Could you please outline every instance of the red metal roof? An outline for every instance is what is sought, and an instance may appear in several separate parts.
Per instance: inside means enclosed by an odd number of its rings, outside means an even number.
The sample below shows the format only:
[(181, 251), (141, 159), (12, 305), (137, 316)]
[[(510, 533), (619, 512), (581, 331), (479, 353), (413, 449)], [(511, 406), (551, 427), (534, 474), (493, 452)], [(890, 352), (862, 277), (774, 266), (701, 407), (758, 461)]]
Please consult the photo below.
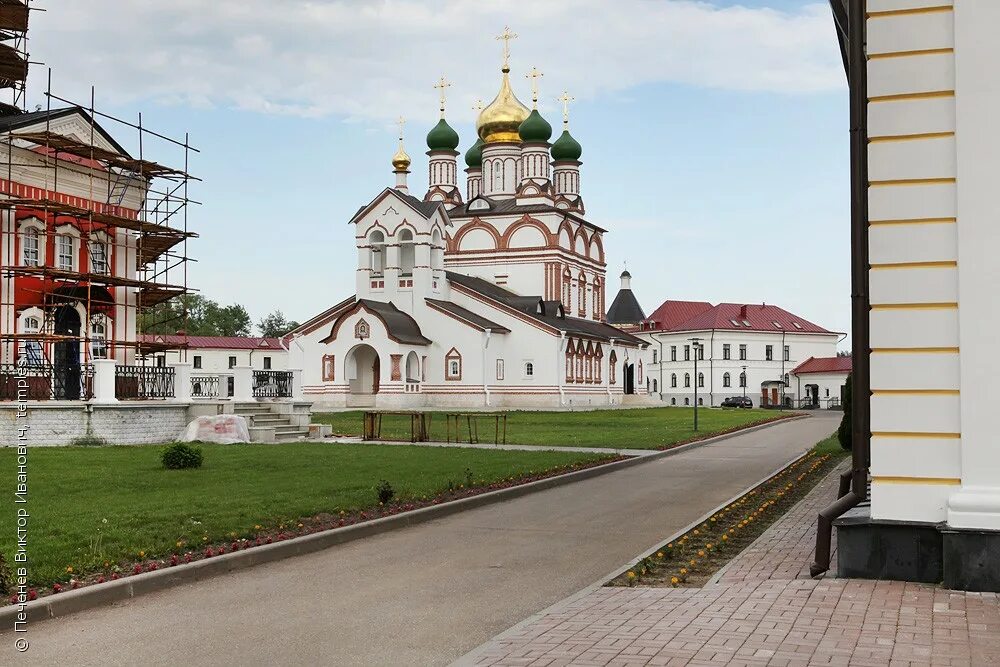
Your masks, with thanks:
[(654, 322), (656, 329), (669, 330), (690, 319), (712, 308), (712, 304), (705, 302), (666, 300), (646, 319)]
[(243, 337), (203, 336), (148, 334), (139, 336), (140, 341), (148, 343), (186, 344), (189, 349), (241, 349), (254, 350), (258, 349), (271, 350), (284, 350), (278, 338)]
[(792, 372), (798, 375), (812, 373), (835, 373), (844, 372), (849, 373), (852, 369), (852, 358), (849, 356), (840, 356), (836, 357), (811, 357), (795, 368)]
[[(665, 301), (653, 314), (649, 319), (656, 321), (657, 329), (671, 331), (695, 331), (717, 329), (721, 330), (766, 332), (785, 331), (792, 333), (835, 333), (776, 306), (764, 304), (746, 304), (724, 303), (713, 306), (704, 302)], [(686, 313), (693, 313), (683, 319), (679, 319)], [(656, 316), (663, 311), (662, 316)]]

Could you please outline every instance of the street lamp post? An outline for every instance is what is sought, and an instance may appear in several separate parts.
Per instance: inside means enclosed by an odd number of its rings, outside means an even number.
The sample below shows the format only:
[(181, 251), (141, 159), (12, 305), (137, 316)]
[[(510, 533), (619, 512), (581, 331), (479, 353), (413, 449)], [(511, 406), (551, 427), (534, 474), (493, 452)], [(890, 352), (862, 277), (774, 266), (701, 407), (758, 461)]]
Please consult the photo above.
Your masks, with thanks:
[(697, 364), (699, 355), (699, 351), (702, 347), (701, 343), (702, 339), (697, 337), (693, 337), (688, 340), (692, 343), (692, 349), (694, 357), (694, 376), (693, 380), (694, 384), (694, 431), (698, 432), (698, 368)]

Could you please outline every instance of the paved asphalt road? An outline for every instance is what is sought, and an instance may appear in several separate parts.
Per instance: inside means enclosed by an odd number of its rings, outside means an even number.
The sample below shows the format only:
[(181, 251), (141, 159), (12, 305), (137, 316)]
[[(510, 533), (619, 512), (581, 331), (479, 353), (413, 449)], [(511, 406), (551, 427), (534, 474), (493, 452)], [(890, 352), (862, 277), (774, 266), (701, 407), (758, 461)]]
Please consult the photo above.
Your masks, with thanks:
[(835, 430), (836, 421), (826, 416), (786, 423), (587, 480), (346, 544), (322, 552), (262, 566), (31, 626), (28, 653), (15, 654), (12, 633), (0, 634), (0, 664), (75, 665), (444, 665), (530, 615), (588, 585), (745, 488)]

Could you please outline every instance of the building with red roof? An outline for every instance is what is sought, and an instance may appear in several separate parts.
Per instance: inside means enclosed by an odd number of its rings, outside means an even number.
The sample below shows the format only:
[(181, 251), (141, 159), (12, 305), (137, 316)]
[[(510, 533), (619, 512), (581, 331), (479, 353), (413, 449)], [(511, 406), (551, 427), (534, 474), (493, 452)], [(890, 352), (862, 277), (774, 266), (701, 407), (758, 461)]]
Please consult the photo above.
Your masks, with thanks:
[[(836, 346), (845, 336), (778, 306), (766, 303), (718, 303), (667, 299), (648, 316), (628, 321), (609, 312), (608, 321), (650, 343), (650, 353), (645, 374), (649, 393), (672, 405), (719, 405), (726, 397), (748, 396), (756, 406), (839, 407), (840, 389), (850, 368), (843, 369)], [(630, 275), (623, 274), (623, 288), (616, 299), (634, 300)], [(643, 313), (637, 305), (621, 312)]]

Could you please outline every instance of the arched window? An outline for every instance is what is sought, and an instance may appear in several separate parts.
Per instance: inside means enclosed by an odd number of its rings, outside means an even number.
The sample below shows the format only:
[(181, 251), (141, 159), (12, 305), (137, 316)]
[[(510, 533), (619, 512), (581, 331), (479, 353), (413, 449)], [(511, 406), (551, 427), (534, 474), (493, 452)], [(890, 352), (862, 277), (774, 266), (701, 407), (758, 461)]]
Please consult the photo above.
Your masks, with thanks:
[(671, 398), (671, 405), (676, 405), (676, 398)]
[(593, 284), (593, 319), (602, 320), (604, 314), (603, 299), (603, 294), (600, 278), (595, 277)]
[(727, 388), (731, 386), (731, 377), (729, 373), (728, 372), (723, 375), (723, 387)]
[(784, 383), (786, 387), (789, 386), (789, 382), (790, 378), (789, 374), (786, 373), (784, 376)]
[(571, 339), (567, 345), (565, 356), (566, 382), (572, 382), (574, 376), (573, 361), (575, 357), (575, 345)]
[(684, 402), (685, 406), (689, 406), (690, 404), (690, 399), (687, 397), (685, 397)]
[(658, 382), (655, 378), (653, 381), (653, 392), (656, 393), (658, 392)]
[(403, 229), (400, 233), (399, 237), (400, 247), (400, 273), (404, 276), (412, 276), (415, 263), (415, 249), (413, 233), (408, 229)]
[(747, 377), (745, 372), (742, 372), (739, 377), (739, 386), (745, 388), (747, 385)]
[(698, 405), (700, 406), (704, 405), (704, 403), (703, 398), (699, 397), (698, 401)]
[(440, 231), (436, 227), (432, 234), (432, 254), (431, 263), (433, 269), (441, 269), (443, 266), (443, 256), (444, 248), (443, 239)]
[(677, 385), (677, 374), (675, 374), (677, 373), (671, 374), (671, 387), (676, 389)]
[[(39, 340), (26, 340), (24, 346), (25, 354), (28, 365), (43, 365), (42, 342)], [(22, 319), (22, 332), (26, 334), (36, 334), (41, 332), (41, 321), (38, 317), (29, 316)]]
[(698, 380), (698, 387), (702, 389), (705, 385), (704, 384), (704, 374), (699, 372), (697, 380)]
[(690, 374), (686, 373), (685, 372), (684, 381), (684, 387), (686, 388), (690, 388), (691, 384), (691, 378)]
[(103, 316), (97, 316), (92, 319), (90, 338), (91, 357), (97, 359), (103, 359), (107, 358), (107, 346), (106, 342), (107, 326)]
[(616, 351), (612, 350), (609, 356), (609, 384), (612, 385), (616, 384), (617, 380), (616, 374), (617, 356)]
[(578, 315), (583, 318), (586, 314), (586, 295), (587, 281), (584, 273), (582, 271), (578, 277)]
[(73, 237), (67, 234), (60, 234), (56, 236), (56, 267), (59, 269), (72, 271), (75, 267), (74, 256), (74, 251), (75, 245)]
[(28, 227), (22, 233), (21, 239), (22, 249), (22, 266), (38, 267), (40, 263), (40, 255), (39, 232), (35, 227)]
[(369, 236), (368, 240), (370, 247), (371, 259), (370, 268), (373, 275), (380, 276), (384, 273), (385, 263), (385, 253), (384, 251), (385, 237), (381, 231), (375, 230)]
[(449, 381), (460, 381), (462, 378), (462, 357), (456, 348), (452, 348), (445, 356), (445, 379)]
[(568, 267), (563, 274), (562, 297), (563, 306), (565, 310), (571, 312), (572, 310), (572, 277)]
[(91, 239), (89, 245), (90, 251), (91, 272), (105, 275), (109, 273), (107, 245), (101, 239)]
[(534, 376), (534, 367), (532, 361), (527, 361), (524, 365), (524, 375), (529, 378)]

